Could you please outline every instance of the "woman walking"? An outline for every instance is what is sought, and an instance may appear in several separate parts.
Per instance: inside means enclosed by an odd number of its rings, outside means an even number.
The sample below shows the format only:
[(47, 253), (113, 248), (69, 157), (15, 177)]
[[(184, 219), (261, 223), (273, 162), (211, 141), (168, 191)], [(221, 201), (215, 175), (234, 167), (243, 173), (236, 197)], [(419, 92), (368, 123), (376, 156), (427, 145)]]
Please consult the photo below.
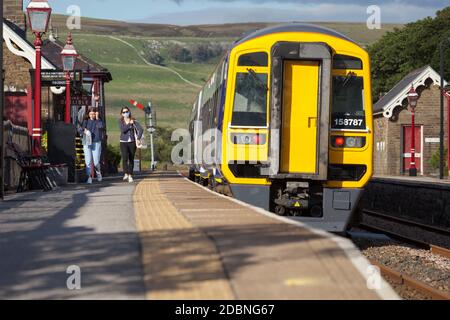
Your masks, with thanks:
[(97, 176), (98, 182), (102, 182), (102, 177), (100, 165), (100, 161), (102, 145), (102, 132), (104, 125), (102, 121), (99, 117), (99, 113), (97, 109), (89, 106), (86, 116), (81, 125), (79, 129), (79, 133), (83, 136), (83, 148), (85, 157), (86, 171), (88, 177), (87, 183), (92, 185), (92, 177), (91, 168), (92, 162)]
[(137, 143), (136, 139), (139, 140), (143, 137), (143, 129), (139, 123), (132, 117), (130, 110), (125, 106), (121, 111), (121, 116), (119, 120), (119, 125), (121, 133), (120, 138), (120, 147), (122, 158), (123, 167), (124, 175), (123, 180), (129, 182), (129, 183), (133, 182), (132, 176), (134, 168), (134, 160), (137, 147), (136, 143)]

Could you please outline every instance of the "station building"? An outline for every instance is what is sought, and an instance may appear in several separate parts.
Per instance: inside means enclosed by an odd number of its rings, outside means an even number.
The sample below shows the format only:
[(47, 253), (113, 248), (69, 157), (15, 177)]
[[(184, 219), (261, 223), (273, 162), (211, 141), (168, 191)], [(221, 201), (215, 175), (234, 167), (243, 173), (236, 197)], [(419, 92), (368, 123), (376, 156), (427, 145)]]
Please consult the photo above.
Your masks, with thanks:
[[(430, 66), (425, 66), (411, 72), (400, 81), (386, 94), (380, 98), (378, 102), (374, 104), (374, 176), (394, 176), (407, 175), (410, 167), (411, 157), (411, 145), (412, 121), (411, 112), (408, 108), (407, 95), (412, 85), (419, 95), (419, 99), (415, 111), (415, 146), (416, 152), (415, 156), (418, 175), (434, 177), (439, 176), (440, 134), (440, 75)], [(449, 129), (450, 95), (445, 89), (444, 109), (445, 139), (444, 144), (446, 164), (450, 158), (449, 147)]]
[[(33, 106), (33, 86), (36, 55), (34, 46), (27, 36), (27, 24), (23, 0), (3, 0), (3, 53), (4, 87), (5, 102), (4, 107), (4, 133), (5, 143), (8, 139), (21, 147), (24, 152), (31, 153), (31, 141)], [(112, 80), (110, 72), (99, 64), (81, 54), (77, 60), (76, 69), (82, 77), (79, 85), (73, 85), (71, 89), (71, 106), (74, 114), (83, 105), (87, 106), (92, 105), (98, 106), (101, 115), (104, 120), (106, 113), (105, 108), (106, 104), (104, 84)], [(49, 128), (63, 120), (65, 105), (65, 85), (56, 86), (43, 80), (41, 95), (42, 99), (41, 106), (41, 122), (44, 135)], [(44, 42), (42, 49), (42, 72), (62, 71), (62, 62), (60, 53), (65, 43), (56, 38), (51, 30)], [(20, 173), (20, 168), (8, 155), (8, 150), (6, 150), (5, 169), (5, 181), (6, 187), (12, 189), (17, 185)], [(104, 146), (107, 142), (105, 137)], [(76, 37), (74, 39), (76, 47)]]

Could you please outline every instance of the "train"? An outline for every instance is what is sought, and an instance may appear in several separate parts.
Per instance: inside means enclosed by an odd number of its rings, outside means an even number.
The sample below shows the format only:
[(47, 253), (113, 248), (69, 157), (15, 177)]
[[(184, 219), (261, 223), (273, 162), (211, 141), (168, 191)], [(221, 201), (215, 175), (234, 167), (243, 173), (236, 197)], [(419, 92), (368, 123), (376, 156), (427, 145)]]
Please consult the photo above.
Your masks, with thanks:
[(190, 153), (189, 178), (210, 188), (250, 204), (299, 221), (316, 228), (332, 232), (343, 232), (351, 225), (364, 187), (372, 177), (373, 145), (373, 129), (370, 60), (368, 53), (350, 38), (334, 30), (316, 25), (299, 23), (292, 23), (273, 26), (250, 33), (233, 43), (198, 94), (192, 108), (189, 126), (192, 147)]

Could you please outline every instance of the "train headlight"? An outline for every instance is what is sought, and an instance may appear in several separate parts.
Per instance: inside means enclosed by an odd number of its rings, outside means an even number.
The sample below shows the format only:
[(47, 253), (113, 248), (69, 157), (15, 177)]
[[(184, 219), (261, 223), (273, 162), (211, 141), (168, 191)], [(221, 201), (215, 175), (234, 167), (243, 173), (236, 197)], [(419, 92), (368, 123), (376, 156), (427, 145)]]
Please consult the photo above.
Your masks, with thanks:
[(231, 140), (234, 144), (247, 145), (264, 145), (266, 142), (266, 135), (264, 134), (250, 133), (235, 133), (231, 134)]
[(366, 138), (364, 137), (355, 137), (351, 136), (347, 137), (341, 136), (333, 136), (331, 140), (332, 146), (335, 148), (362, 148), (365, 146), (366, 142)]
[(357, 145), (357, 139), (354, 137), (348, 137), (345, 142), (346, 147), (353, 148), (355, 148)]

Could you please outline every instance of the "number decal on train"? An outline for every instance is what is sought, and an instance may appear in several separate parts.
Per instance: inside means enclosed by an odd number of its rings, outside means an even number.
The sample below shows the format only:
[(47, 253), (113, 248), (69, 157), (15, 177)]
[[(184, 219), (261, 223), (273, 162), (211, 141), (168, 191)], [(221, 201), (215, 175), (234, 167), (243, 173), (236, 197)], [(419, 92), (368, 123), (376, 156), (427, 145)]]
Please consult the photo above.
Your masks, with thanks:
[(366, 129), (365, 118), (364, 116), (352, 116), (335, 114), (333, 117), (332, 124), (332, 128), (337, 129)]

